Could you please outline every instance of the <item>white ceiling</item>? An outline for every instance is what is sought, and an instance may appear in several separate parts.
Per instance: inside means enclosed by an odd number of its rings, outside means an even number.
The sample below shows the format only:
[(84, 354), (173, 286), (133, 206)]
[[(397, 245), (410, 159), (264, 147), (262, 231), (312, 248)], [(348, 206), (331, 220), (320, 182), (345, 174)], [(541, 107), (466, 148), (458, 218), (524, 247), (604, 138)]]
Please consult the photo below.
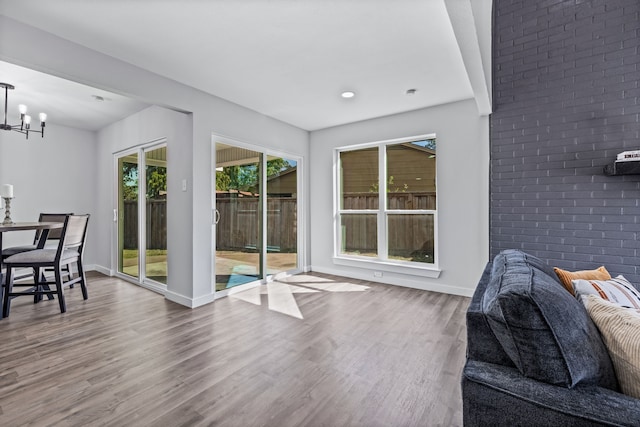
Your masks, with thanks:
[[(470, 67), (478, 68), (478, 63), (468, 60), (474, 56), (460, 50), (456, 37), (461, 38), (461, 22), (452, 24), (451, 7), (442, 0), (191, 0), (181, 2), (166, 0), (19, 0), (0, 0), (0, 13), (66, 39), (307, 130), (313, 130), (470, 98), (477, 92)], [(343, 100), (339, 94), (346, 90), (356, 91), (356, 98)], [(8, 82), (18, 86), (30, 87), (15, 79)], [(414, 96), (406, 96), (407, 89), (418, 89)], [(4, 64), (0, 69), (0, 82), (4, 79)], [(452, 3), (470, 0), (445, 0)], [(38, 89), (41, 98), (48, 97)], [(64, 93), (73, 92), (69, 86)]]
[[(18, 104), (25, 104), (28, 108), (27, 114), (31, 115), (35, 128), (39, 126), (38, 114), (44, 111), (47, 115), (47, 122), (87, 130), (95, 131), (124, 118), (147, 107), (147, 104), (119, 95), (4, 62), (0, 62), (0, 82), (9, 83), (16, 88), (8, 91), (8, 99), (7, 122), (12, 125), (19, 124)], [(3, 103), (1, 114), (4, 114), (4, 89), (2, 89), (1, 99)], [(99, 101), (94, 97), (102, 97), (105, 101)]]

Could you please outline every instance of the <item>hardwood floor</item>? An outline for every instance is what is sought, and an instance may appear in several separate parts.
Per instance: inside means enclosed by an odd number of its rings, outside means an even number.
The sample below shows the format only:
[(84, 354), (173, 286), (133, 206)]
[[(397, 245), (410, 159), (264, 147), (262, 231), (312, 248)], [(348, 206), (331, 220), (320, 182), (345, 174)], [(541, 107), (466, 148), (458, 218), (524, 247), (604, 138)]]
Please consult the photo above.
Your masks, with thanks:
[[(289, 278), (268, 290), (266, 286), (192, 310), (170, 302), (162, 296), (117, 279), (91, 273), (88, 279), (89, 301), (82, 300), (80, 288), (67, 291), (67, 313), (60, 315), (57, 301), (45, 301), (35, 306), (27, 296), (13, 300), (10, 317), (0, 321), (0, 423), (4, 426), (207, 426), (461, 426), (460, 375), (465, 355), (465, 311), (470, 299), (313, 273)], [(288, 309), (304, 318), (286, 314)]]

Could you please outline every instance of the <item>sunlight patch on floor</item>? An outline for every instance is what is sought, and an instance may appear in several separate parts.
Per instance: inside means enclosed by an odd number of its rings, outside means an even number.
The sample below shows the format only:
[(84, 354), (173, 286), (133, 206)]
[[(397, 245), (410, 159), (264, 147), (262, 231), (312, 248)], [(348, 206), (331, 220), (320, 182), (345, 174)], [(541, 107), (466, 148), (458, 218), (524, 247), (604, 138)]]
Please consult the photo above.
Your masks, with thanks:
[(333, 280), (326, 278), (308, 275), (302, 274), (298, 275), (289, 276), (285, 279), (287, 283), (314, 283), (329, 282), (333, 282)]
[(279, 282), (271, 282), (264, 286), (255, 287), (241, 292), (230, 294), (228, 298), (236, 299), (260, 306), (262, 302), (262, 295), (267, 295), (268, 306), (270, 310), (300, 319), (304, 318), (293, 295), (300, 293), (316, 293), (321, 291)]
[(286, 315), (300, 319), (304, 318), (295, 298), (295, 294), (326, 292), (362, 292), (368, 290), (368, 286), (360, 285), (347, 282), (336, 282), (330, 279), (307, 275), (300, 275), (296, 276), (290, 276), (283, 280), (270, 282), (265, 285), (255, 287), (242, 291), (230, 294), (228, 298), (244, 301), (259, 306), (262, 304), (262, 295), (266, 295), (269, 310), (275, 311)]
[(318, 283), (310, 283), (306, 282), (300, 284), (307, 287), (323, 291), (332, 292), (361, 292), (365, 291), (369, 289), (369, 287), (361, 285), (345, 282)]
[(301, 319), (303, 319), (302, 314), (294, 297), (292, 287), (289, 285), (277, 282), (272, 282), (267, 284), (268, 301), (269, 309), (277, 312)]
[(260, 306), (261, 304), (261, 287), (254, 287), (247, 290), (230, 294), (229, 294), (228, 298), (241, 300), (255, 305)]

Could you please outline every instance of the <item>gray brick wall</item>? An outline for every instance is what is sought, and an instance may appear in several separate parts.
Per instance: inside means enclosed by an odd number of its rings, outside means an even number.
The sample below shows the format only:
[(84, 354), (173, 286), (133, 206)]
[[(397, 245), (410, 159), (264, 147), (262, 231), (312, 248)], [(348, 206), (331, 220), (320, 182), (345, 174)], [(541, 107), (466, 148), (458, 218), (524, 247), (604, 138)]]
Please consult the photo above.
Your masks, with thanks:
[(494, 0), (493, 91), (494, 112), (491, 117), (491, 200), (490, 233), (491, 257), (506, 248), (519, 248), (561, 267), (569, 269), (589, 269), (604, 265), (614, 274), (623, 274), (633, 283), (640, 283), (640, 175), (605, 177), (602, 170), (621, 151), (640, 148), (640, 0)]

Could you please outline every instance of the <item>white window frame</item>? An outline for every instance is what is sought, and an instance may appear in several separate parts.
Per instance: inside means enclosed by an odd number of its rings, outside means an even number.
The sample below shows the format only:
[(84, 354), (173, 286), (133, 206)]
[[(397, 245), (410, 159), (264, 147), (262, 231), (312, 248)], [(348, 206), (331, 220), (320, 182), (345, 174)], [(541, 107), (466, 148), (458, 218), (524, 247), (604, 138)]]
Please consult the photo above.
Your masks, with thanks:
[[(295, 268), (278, 274), (294, 275), (306, 271), (306, 242), (305, 225), (306, 218), (304, 212), (305, 196), (304, 189), (306, 185), (304, 179), (305, 162), (302, 156), (284, 151), (268, 148), (263, 146), (220, 134), (212, 134), (211, 141), (211, 180), (213, 191), (211, 197), (211, 216), (212, 220), (211, 239), (211, 291), (216, 300), (238, 292), (267, 283), (274, 280), (273, 275), (267, 273), (267, 228), (263, 226), (262, 237), (264, 243), (261, 269), (265, 273), (262, 278), (244, 285), (237, 286), (228, 290), (216, 291), (216, 212), (216, 199), (215, 195), (216, 181), (216, 143), (222, 143), (253, 151), (263, 155), (261, 168), (266, 171), (268, 156), (274, 156), (297, 161), (297, 216), (298, 220), (297, 235), (297, 264)], [(267, 220), (267, 210), (262, 208), (262, 219), (264, 225)]]
[[(139, 252), (138, 259), (138, 278), (119, 271), (119, 232), (118, 228), (122, 213), (118, 211), (119, 195), (119, 166), (118, 162), (120, 158), (133, 154), (137, 155), (139, 171), (144, 171), (147, 163), (146, 152), (168, 146), (167, 139), (164, 137), (121, 150), (113, 153), (114, 171), (113, 203), (114, 221), (112, 255), (112, 270), (115, 276), (163, 295), (165, 294), (170, 279), (167, 275), (167, 285), (146, 277), (146, 247), (147, 243), (146, 234), (146, 197), (140, 196), (140, 189), (146, 189), (146, 173), (138, 173), (138, 248)], [(167, 238), (167, 263), (168, 259), (170, 241)]]
[[(439, 267), (438, 210), (438, 187), (436, 181), (436, 210), (400, 210), (387, 208), (387, 172), (386, 147), (388, 146), (436, 138), (435, 133), (415, 136), (340, 147), (334, 149), (334, 253), (333, 260), (335, 264), (376, 270), (435, 278), (439, 277), (441, 271)], [(358, 210), (345, 210), (341, 208), (341, 175), (340, 154), (344, 152), (361, 150), (367, 148), (378, 148), (378, 190), (379, 198), (378, 209)], [(425, 263), (388, 259), (388, 220), (390, 216), (399, 214), (406, 215), (433, 215), (434, 221), (434, 263)], [(342, 243), (341, 220), (343, 214), (377, 214), (377, 257), (363, 256), (341, 253)]]

